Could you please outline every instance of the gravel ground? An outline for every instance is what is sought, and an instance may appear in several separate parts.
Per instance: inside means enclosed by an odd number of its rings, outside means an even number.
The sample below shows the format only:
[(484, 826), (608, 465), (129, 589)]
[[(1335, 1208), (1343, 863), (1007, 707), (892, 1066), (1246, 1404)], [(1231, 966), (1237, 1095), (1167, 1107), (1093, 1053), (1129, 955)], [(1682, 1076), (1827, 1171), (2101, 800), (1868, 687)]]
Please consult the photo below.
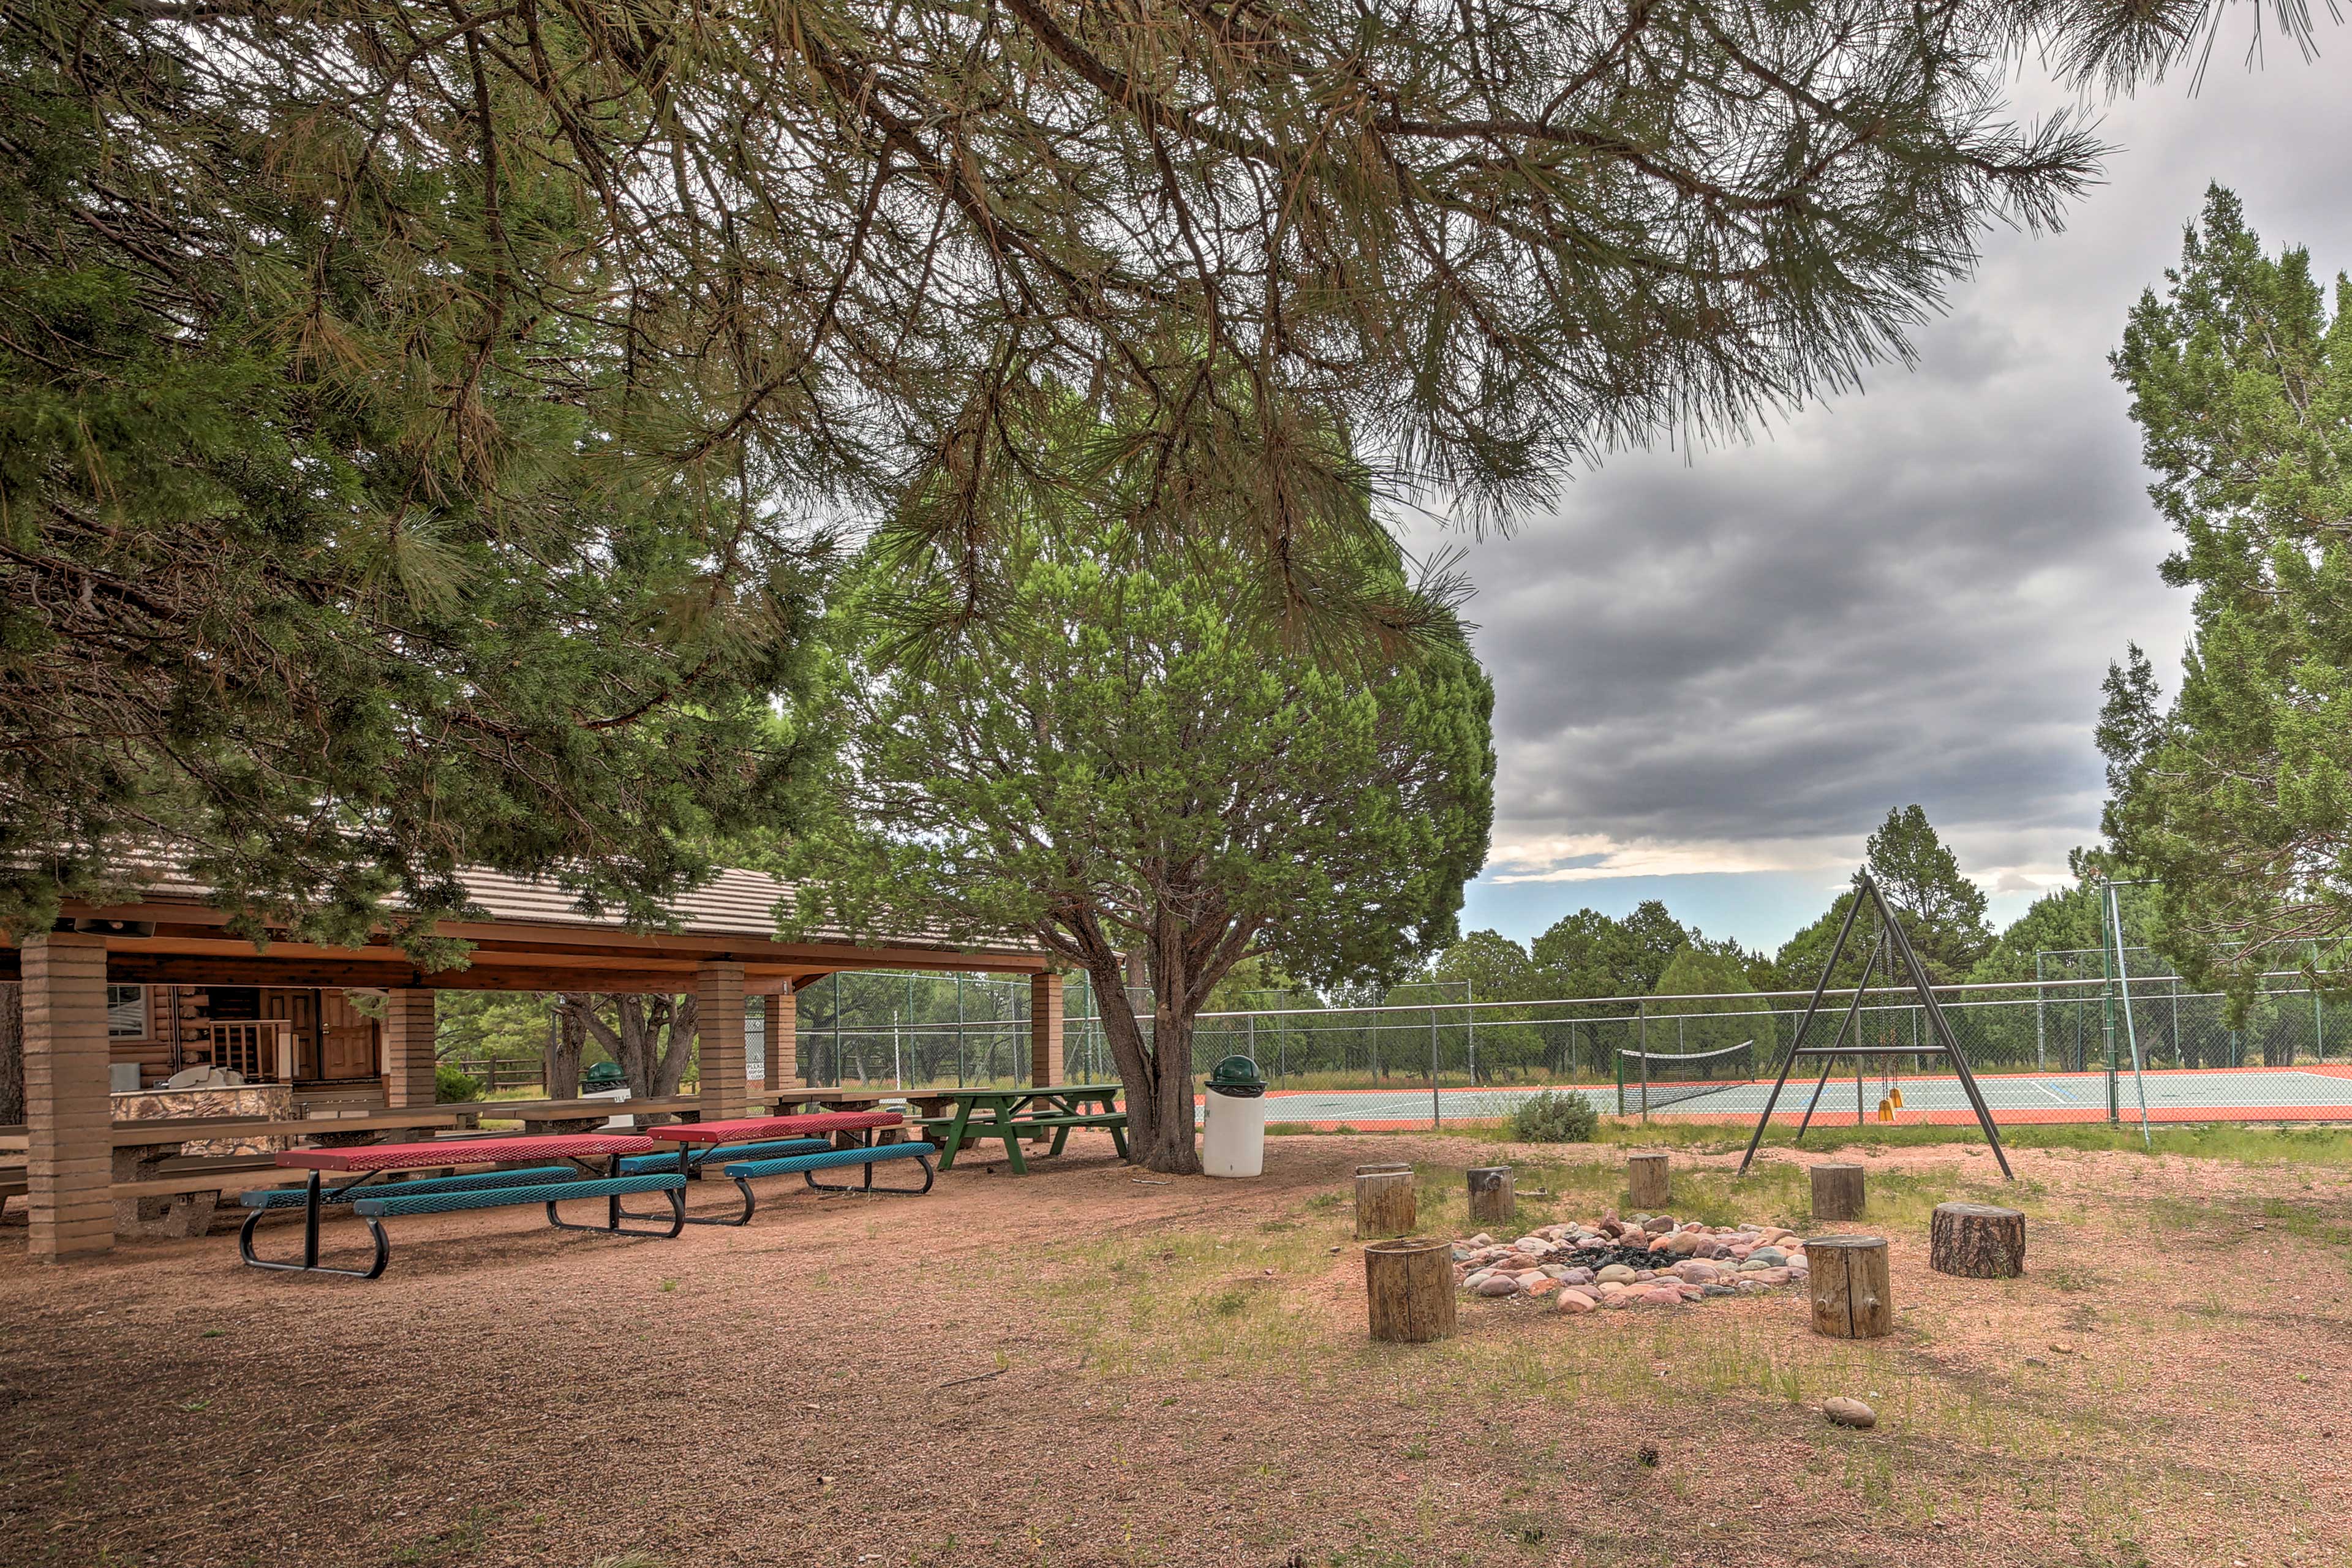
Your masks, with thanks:
[[(1424, 1229), (1454, 1228), (1462, 1166), (1522, 1159), (1523, 1217), (1588, 1215), (1621, 1154), (1402, 1135), (1275, 1139), (1261, 1183), (1170, 1180), (1127, 1170), (1096, 1142), (1015, 1179), (983, 1163), (949, 1172), (928, 1198), (827, 1199), (780, 1190), (749, 1229), (694, 1227), (675, 1242), (551, 1232), (522, 1210), (394, 1222), (392, 1270), (373, 1284), (242, 1269), (230, 1237), (128, 1245), (102, 1264), (34, 1268), (17, 1227), (0, 1238), (0, 1563), (672, 1567), (731, 1563), (1324, 1565), (1708, 1563), (2198, 1565), (2352, 1563), (2352, 1187), (2345, 1173), (2115, 1154), (2021, 1152), (2019, 1202), (2031, 1215), (2029, 1276), (2014, 1282), (1948, 1280), (1925, 1268), (1927, 1204), (1990, 1191), (1983, 1154), (1931, 1147), (1868, 1160), (1892, 1246), (1901, 1330), (1862, 1348), (1811, 1337), (1799, 1294), (1566, 1318), (1527, 1300), (1465, 1301), (1461, 1336), (1438, 1347), (1370, 1347), (1344, 1194), (1353, 1163), (1400, 1157), (1425, 1163)], [(1727, 1201), (1728, 1156), (1676, 1154), (1685, 1188)], [(1782, 1170), (1737, 1194), (1783, 1224), (1799, 1173)], [(1874, 1432), (1830, 1426), (1817, 1407), (1840, 1393), (1877, 1405)]]

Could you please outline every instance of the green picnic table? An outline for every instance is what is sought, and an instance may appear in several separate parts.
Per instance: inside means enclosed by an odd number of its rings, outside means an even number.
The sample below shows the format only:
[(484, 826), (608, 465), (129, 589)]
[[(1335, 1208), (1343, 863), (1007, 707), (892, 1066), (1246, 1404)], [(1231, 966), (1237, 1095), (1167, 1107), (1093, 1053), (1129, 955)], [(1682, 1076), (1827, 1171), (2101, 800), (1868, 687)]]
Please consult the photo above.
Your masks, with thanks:
[(953, 1106), (952, 1114), (921, 1119), (920, 1124), (941, 1140), (940, 1170), (950, 1169), (967, 1140), (1003, 1139), (1013, 1173), (1025, 1173), (1026, 1166), (1019, 1142), (1023, 1134), (1051, 1127), (1055, 1132), (1048, 1156), (1061, 1153), (1072, 1128), (1098, 1127), (1108, 1130), (1122, 1160), (1126, 1157), (1127, 1114), (1115, 1109), (1120, 1084), (1049, 1086), (1024, 1089), (927, 1089), (925, 1096)]

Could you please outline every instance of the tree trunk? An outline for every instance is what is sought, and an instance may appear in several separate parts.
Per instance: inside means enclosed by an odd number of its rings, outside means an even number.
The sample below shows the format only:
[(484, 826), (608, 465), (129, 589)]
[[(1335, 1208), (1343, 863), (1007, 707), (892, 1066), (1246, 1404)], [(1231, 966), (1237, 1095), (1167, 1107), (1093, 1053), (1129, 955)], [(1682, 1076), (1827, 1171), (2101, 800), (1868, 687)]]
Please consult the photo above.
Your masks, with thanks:
[(581, 1028), (604, 1047), (621, 1069), (633, 1098), (675, 1096), (692, 1055), (698, 1023), (698, 999), (625, 994), (613, 997), (612, 1021), (608, 1022), (597, 1005), (601, 998), (592, 994), (566, 993), (562, 999), (567, 1013), (578, 1019)]
[(1457, 1326), (1456, 1298), (1449, 1243), (1444, 1239), (1409, 1238), (1371, 1243), (1364, 1248), (1369, 1325), (1371, 1339), (1393, 1342), (1426, 1342), (1452, 1336)]
[(1514, 1221), (1516, 1212), (1514, 1172), (1511, 1166), (1470, 1168), (1466, 1173), (1467, 1208), (1470, 1222), (1475, 1226), (1494, 1224), (1508, 1225)]
[(545, 1058), (543, 1089), (547, 1099), (574, 1099), (580, 1094), (582, 1065), (587, 1032), (565, 997), (558, 997), (551, 1016), (550, 1038)]
[(0, 1124), (19, 1125), (26, 1121), (24, 1064), (22, 986), (20, 983), (0, 983)]
[(1408, 1163), (1361, 1164), (1355, 1169), (1355, 1234), (1358, 1239), (1409, 1235), (1416, 1226), (1416, 1196), (1413, 1168)]
[(1087, 963), (1104, 1030), (1125, 1091), (1130, 1162), (1158, 1172), (1193, 1175), (1201, 1171), (1195, 1138), (1190, 1063), (1191, 1021), (1174, 1024), (1164, 1004), (1155, 1009), (1153, 1039), (1148, 1047), (1124, 985), (1124, 967), (1118, 955), (1106, 953), (1102, 963)]
[(659, 998), (660, 1011), (667, 1025), (667, 1042), (657, 1058), (653, 1078), (655, 1095), (664, 1096), (676, 1095), (688, 1062), (695, 1058), (698, 1034), (698, 998), (689, 995), (674, 998)]
[(1627, 1156), (1629, 1202), (1634, 1209), (1654, 1212), (1664, 1209), (1671, 1203), (1670, 1157), (1664, 1153), (1638, 1153)]
[(1815, 1223), (1853, 1222), (1864, 1217), (1865, 1204), (1864, 1169), (1859, 1164), (1825, 1163), (1810, 1166), (1812, 1217)]
[(1960, 1277), (1988, 1279), (2015, 1278), (2022, 1273), (2025, 1252), (2025, 1220), (2021, 1211), (1971, 1203), (1951, 1202), (1937, 1205), (1931, 1216), (1930, 1267), (1937, 1271)]
[(1817, 1237), (1807, 1241), (1812, 1325), (1815, 1333), (1843, 1339), (1868, 1339), (1889, 1335), (1894, 1330), (1887, 1245), (1882, 1237), (1859, 1236)]

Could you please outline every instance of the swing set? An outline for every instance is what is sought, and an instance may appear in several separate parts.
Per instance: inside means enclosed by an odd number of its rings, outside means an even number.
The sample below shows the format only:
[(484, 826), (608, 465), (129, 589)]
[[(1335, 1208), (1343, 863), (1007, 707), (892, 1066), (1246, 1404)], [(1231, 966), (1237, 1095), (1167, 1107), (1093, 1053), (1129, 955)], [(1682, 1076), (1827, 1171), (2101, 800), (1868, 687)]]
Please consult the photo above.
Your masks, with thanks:
[[(1896, 1057), (1948, 1057), (2006, 1179), (2015, 1179), (1987, 1105), (1936, 997), (1925, 970), (1878, 886), (1865, 868), (1810, 1001), (1780, 1062), (1776, 1077), (1738, 1170), (1743, 1173), (1749, 1168), (1798, 1057), (1822, 1059), (1822, 1072), (1792, 1140), (1800, 1144), (1823, 1094), (1835, 1062), (1851, 1058), (1855, 1064), (1857, 1119), (1861, 1118), (1864, 1062), (1873, 1056), (1880, 1058), (1881, 1094), (1876, 1119), (1892, 1123), (1903, 1104)], [(1864, 1044), (1858, 1026), (1863, 1000), (1882, 963), (1891, 982), (1899, 973), (1916, 993), (1933, 1038), (1894, 1049)], [(1866, 900), (1876, 910), (1879, 928), (1835, 1037), (1828, 1046), (1806, 1047), (1805, 1037), (1817, 1015)]]

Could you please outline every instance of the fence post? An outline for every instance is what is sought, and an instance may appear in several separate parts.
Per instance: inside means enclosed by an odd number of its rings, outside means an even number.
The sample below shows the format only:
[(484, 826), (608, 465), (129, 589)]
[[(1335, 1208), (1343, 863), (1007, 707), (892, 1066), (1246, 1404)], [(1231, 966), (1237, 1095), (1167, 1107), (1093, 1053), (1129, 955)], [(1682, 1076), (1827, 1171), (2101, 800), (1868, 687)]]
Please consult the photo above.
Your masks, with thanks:
[(1433, 1127), (1442, 1126), (1442, 1112), (1438, 1084), (1439, 1055), (1437, 1012), (1433, 1005), (1430, 1010), (1431, 1080)]
[(1648, 1124), (1650, 1101), (1649, 1080), (1649, 1061), (1646, 1045), (1646, 1001), (1637, 1003), (1637, 1015), (1639, 1021), (1638, 1048), (1640, 1053), (1642, 1103), (1641, 1116), (1643, 1126)]
[(1469, 1086), (1474, 1089), (1479, 1087), (1476, 1061), (1476, 1044), (1474, 982), (1465, 977), (1465, 1014), (1467, 1039), (1467, 1056)]
[(2043, 953), (2038, 949), (2035, 955), (2036, 971), (2034, 998), (2037, 1053), (2037, 1070), (2046, 1071), (2046, 1026), (2043, 982)]
[(2114, 1001), (2115, 980), (2113, 956), (2120, 946), (2120, 932), (2110, 934), (2107, 900), (2101, 900), (2103, 989), (2102, 993), (2102, 1041), (2105, 1062), (2109, 1125), (2119, 1125), (2119, 1088), (2114, 1047), (2115, 1027)]
[(2308, 943), (2313, 981), (2312, 988), (2315, 1026), (2315, 1047), (2317, 1060), (2322, 1063), (2326, 1061), (2325, 1049), (2324, 1019), (2321, 993), (2318, 978), (2318, 963), (2315, 940)]

